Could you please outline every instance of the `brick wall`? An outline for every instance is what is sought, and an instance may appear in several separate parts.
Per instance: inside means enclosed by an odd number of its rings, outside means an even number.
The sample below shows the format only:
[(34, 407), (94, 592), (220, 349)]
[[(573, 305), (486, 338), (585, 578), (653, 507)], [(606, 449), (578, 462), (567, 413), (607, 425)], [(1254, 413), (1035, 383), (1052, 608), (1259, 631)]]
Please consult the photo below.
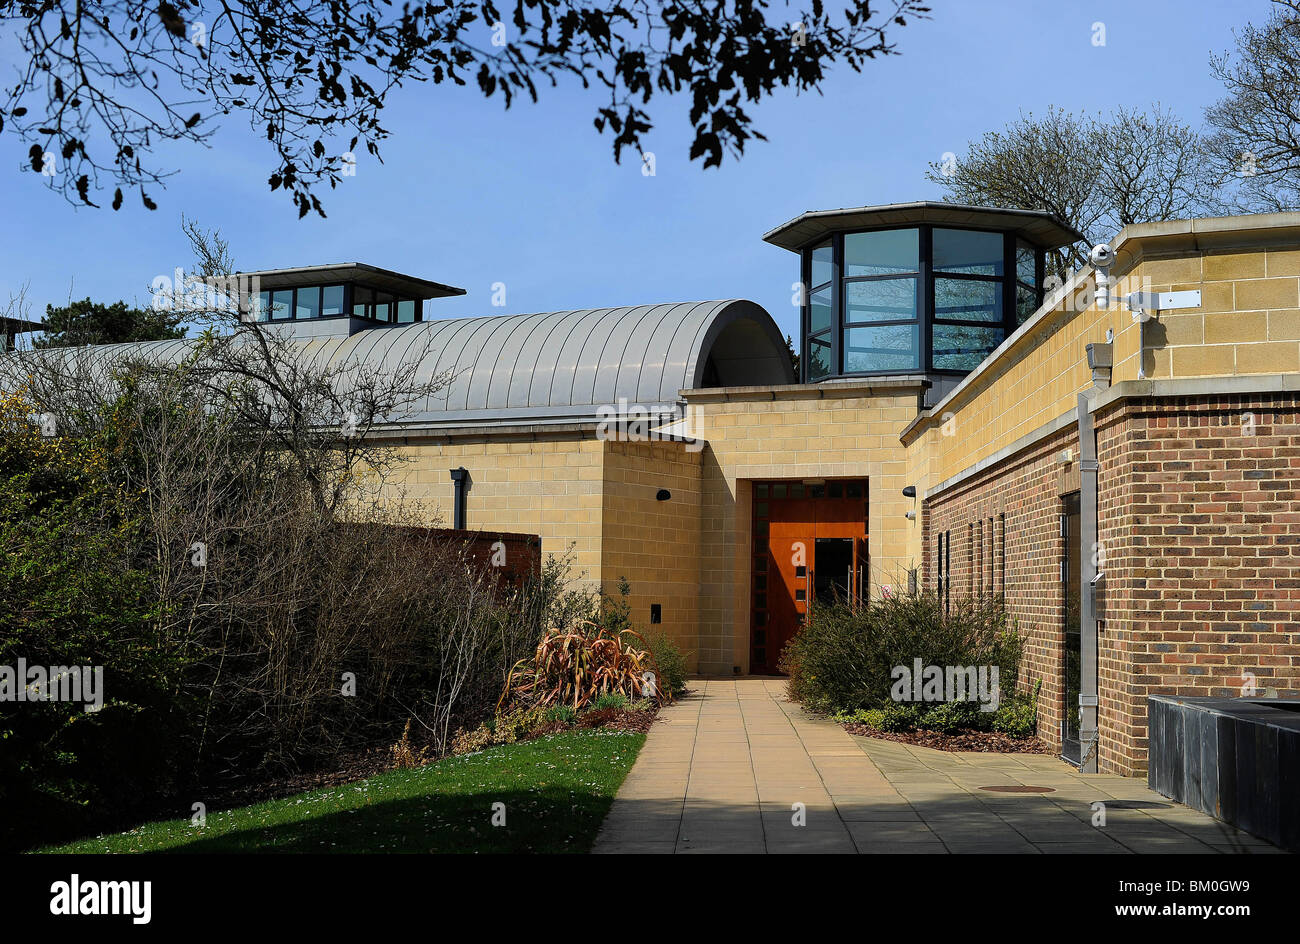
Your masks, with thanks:
[(1300, 697), (1300, 398), (1286, 394), (1261, 397), (1182, 398), (1170, 401), (1127, 401), (1098, 416), (1100, 541), (1105, 559), (1104, 621), (1099, 644), (1101, 762), (1103, 768), (1135, 776), (1146, 771), (1148, 694), (1243, 696), (1243, 673), (1252, 673), (1260, 696)]
[[(1099, 770), (1141, 776), (1146, 770), (1148, 694), (1242, 696), (1243, 673), (1251, 673), (1260, 696), (1300, 697), (1300, 395), (1123, 400), (1097, 413), (1099, 565), (1106, 577), (1099, 598)], [(1066, 709), (1062, 687), (1064, 596), (1059, 569), (1065, 550), (1058, 525), (1065, 495), (1078, 489), (1077, 465), (1058, 462), (1062, 449), (1078, 450), (1075, 430), (1069, 427), (925, 502), (925, 580), (933, 588), (938, 571), (937, 534), (951, 533), (951, 586), (954, 597), (973, 588), (1003, 590), (1026, 643), (1021, 685), (1042, 679), (1039, 736), (1059, 749), (1059, 726)], [(1005, 553), (998, 543), (1005, 514)], [(988, 546), (989, 518), (994, 525), (993, 549)]]
[(1039, 702), (1039, 737), (1060, 749), (1059, 726), (1064, 715), (1063, 670), (1064, 597), (1060, 568), (1064, 547), (1058, 519), (1063, 509), (1062, 493), (1077, 490), (1077, 483), (1056, 459), (1064, 448), (1077, 449), (1075, 431), (1068, 428), (924, 503), (924, 585), (936, 588), (938, 535), (946, 531), (951, 537), (950, 592), (953, 600), (972, 592), (1005, 593), (1008, 609), (1025, 643), (1019, 686), (1026, 691), (1037, 681), (1043, 682)]

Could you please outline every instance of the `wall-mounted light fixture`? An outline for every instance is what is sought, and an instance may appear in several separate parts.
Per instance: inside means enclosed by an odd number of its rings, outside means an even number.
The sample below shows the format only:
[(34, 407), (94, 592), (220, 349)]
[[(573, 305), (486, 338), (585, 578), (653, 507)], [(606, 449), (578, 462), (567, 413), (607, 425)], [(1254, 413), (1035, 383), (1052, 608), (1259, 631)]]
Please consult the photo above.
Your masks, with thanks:
[(909, 520), (916, 520), (916, 512), (911, 510), (910, 510), (905, 513), (905, 517)]
[(656, 494), (656, 501), (667, 501), (671, 499), (671, 492), (667, 489), (659, 489)]
[(909, 498), (915, 498), (916, 494), (916, 487), (913, 485), (903, 487), (902, 491), (903, 495)]

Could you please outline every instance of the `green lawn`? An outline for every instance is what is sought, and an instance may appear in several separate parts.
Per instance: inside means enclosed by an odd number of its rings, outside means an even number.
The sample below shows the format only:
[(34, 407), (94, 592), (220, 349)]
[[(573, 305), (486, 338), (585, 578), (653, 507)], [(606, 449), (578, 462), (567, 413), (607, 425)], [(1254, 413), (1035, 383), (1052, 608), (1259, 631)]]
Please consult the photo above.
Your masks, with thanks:
[[(568, 732), (452, 758), (422, 768), (390, 771), (362, 781), (208, 815), (205, 828), (193, 826), (188, 819), (148, 823), (130, 831), (39, 850), (54, 853), (215, 852), (359, 853), (538, 852), (588, 852), (606, 812), (644, 741), (644, 734), (596, 730)], [(505, 803), (505, 826), (492, 826), (493, 803)]]

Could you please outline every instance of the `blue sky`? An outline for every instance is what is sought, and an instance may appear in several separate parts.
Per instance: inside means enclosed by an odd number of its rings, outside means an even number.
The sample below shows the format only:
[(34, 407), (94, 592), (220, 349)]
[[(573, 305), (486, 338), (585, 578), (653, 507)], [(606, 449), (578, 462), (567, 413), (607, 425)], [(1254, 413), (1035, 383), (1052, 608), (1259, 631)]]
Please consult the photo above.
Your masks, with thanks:
[[(1208, 57), (1232, 47), (1231, 29), (1267, 18), (1268, 0), (931, 1), (934, 17), (891, 32), (901, 54), (869, 63), (862, 73), (834, 70), (819, 96), (782, 93), (751, 111), (769, 141), (752, 143), (743, 159), (706, 171), (685, 159), (690, 139), (684, 101), (662, 100), (652, 105), (657, 123), (646, 144), (656, 157), (656, 176), (644, 177), (634, 154), (615, 166), (608, 141), (591, 127), (599, 96), (572, 85), (544, 92), (541, 103), (504, 110), (468, 89), (415, 84), (398, 92), (385, 115), (394, 137), (384, 146), (382, 166), (363, 154), (355, 176), (322, 195), (329, 218), (298, 220), (290, 201), (265, 187), (273, 156), (246, 125), (230, 118), (212, 146), (171, 152), (180, 173), (153, 195), (160, 209), (150, 213), (129, 198), (123, 211), (75, 209), (16, 168), (27, 148), (8, 138), (0, 237), (0, 301), (27, 281), (36, 312), (70, 297), (146, 304), (150, 280), (193, 261), (180, 229), (182, 213), (226, 235), (240, 270), (357, 260), (464, 287), (467, 297), (428, 302), (426, 317), (525, 312), (732, 297), (749, 298), (768, 308), (786, 333), (797, 331), (790, 284), (798, 277), (796, 256), (761, 242), (763, 232), (805, 210), (940, 198), (939, 190), (924, 178), (928, 163), (1026, 112), (1040, 113), (1050, 106), (1092, 111), (1160, 102), (1194, 125), (1221, 90), (1208, 71)], [(506, 285), (506, 306), (491, 307), (492, 284)], [(1106, 46), (1091, 43), (1095, 22), (1106, 24)]]

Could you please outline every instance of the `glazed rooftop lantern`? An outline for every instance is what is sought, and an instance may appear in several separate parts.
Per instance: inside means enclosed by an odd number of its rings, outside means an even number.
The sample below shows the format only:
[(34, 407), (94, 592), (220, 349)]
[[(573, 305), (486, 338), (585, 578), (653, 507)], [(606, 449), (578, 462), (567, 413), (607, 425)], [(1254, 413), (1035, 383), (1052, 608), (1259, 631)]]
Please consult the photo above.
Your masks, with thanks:
[(766, 233), (765, 241), (800, 254), (804, 300), (801, 324), (801, 381), (816, 382), (830, 378), (888, 374), (933, 374), (936, 388), (944, 388), (973, 369), (1040, 306), (1043, 297), (1044, 252), (1076, 241), (1082, 237), (1048, 213), (971, 207), (943, 203), (919, 202), (883, 206), (808, 212)]

